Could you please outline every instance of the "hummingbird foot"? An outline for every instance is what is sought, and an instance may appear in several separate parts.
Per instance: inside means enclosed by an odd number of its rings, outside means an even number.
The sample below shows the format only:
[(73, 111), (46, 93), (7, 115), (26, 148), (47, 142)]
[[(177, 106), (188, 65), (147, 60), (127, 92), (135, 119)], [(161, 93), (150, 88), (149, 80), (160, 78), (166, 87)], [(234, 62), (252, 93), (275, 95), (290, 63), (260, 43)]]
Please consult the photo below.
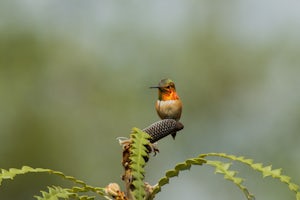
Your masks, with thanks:
[(156, 154), (159, 153), (159, 149), (157, 147), (157, 143), (149, 143), (146, 147), (150, 155), (150, 153), (153, 153), (153, 157), (154, 156), (158, 155)]

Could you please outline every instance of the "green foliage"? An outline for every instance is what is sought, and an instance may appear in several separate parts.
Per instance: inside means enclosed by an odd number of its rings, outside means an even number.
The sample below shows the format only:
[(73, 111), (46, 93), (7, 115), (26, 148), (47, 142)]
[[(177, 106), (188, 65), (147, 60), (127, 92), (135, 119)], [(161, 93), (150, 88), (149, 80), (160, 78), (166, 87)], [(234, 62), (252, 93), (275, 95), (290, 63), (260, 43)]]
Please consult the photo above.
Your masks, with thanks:
[(162, 186), (163, 186), (169, 183), (169, 179), (173, 177), (178, 176), (179, 172), (182, 171), (186, 170), (191, 168), (192, 165), (203, 165), (207, 161), (202, 158), (192, 158), (185, 161), (186, 162), (178, 163), (175, 167), (175, 168), (166, 172), (164, 177), (159, 180), (158, 183), (155, 188), (153, 192), (153, 196), (154, 195), (160, 191)]
[(68, 189), (60, 188), (62, 187), (52, 186), (53, 187), (48, 187), (48, 192), (42, 191), (41, 190), (42, 196), (43, 197), (37, 196), (34, 197), (38, 200), (58, 200), (59, 198), (63, 198), (65, 199), (70, 198), (68, 197), (75, 195), (72, 193), (70, 193)]
[(216, 168), (216, 171), (214, 172), (218, 173), (223, 174), (225, 179), (231, 181), (242, 190), (248, 200), (253, 200), (256, 198), (251, 194), (250, 194), (246, 187), (242, 185), (243, 181), (243, 179), (235, 176), (239, 172), (229, 170), (231, 163), (226, 163), (218, 161), (213, 161), (209, 160), (205, 163), (208, 165), (212, 166)]
[[(299, 185), (295, 184), (296, 183), (291, 182), (291, 177), (282, 174), (282, 169), (272, 169), (272, 166), (265, 166), (261, 163), (256, 163), (251, 159), (247, 159), (242, 156), (228, 155), (224, 153), (209, 153), (207, 154), (202, 154), (198, 156), (201, 158), (205, 158), (209, 156), (212, 156), (225, 158), (233, 161), (237, 161), (244, 164), (249, 166), (250, 167), (254, 170), (262, 173), (263, 177), (264, 178), (269, 176), (276, 179), (280, 180), (282, 182), (287, 184), (289, 189), (294, 192), (296, 193), (296, 200), (300, 200), (300, 194)], [(228, 176), (227, 177), (225, 173), (225, 179), (226, 179), (230, 180)], [(231, 179), (232, 182), (233, 181), (234, 183), (234, 179)]]
[(55, 200), (61, 198), (65, 198), (73, 197), (77, 199), (87, 200), (88, 199), (93, 199), (94, 197), (85, 196), (81, 196), (77, 193), (88, 192), (93, 192), (101, 196), (105, 196), (105, 189), (103, 188), (95, 187), (88, 185), (83, 181), (79, 180), (74, 177), (65, 175), (65, 174), (59, 171), (55, 171), (50, 169), (38, 168), (32, 168), (27, 166), (23, 166), (21, 169), (11, 168), (9, 170), (1, 169), (0, 178), (0, 186), (2, 182), (2, 181), (6, 179), (10, 179), (12, 180), (16, 177), (14, 176), (30, 173), (48, 173), (59, 176), (66, 180), (70, 181), (76, 184), (80, 185), (80, 187), (76, 186), (72, 188), (68, 189), (55, 186), (49, 187), (48, 188), (48, 192), (42, 191), (42, 197), (38, 196), (34, 196), (39, 200), (44, 199), (44, 200), (48, 199)]
[[(248, 200), (253, 200), (254, 197), (243, 184), (244, 179), (237, 176), (238, 172), (236, 171), (230, 170), (232, 163), (208, 159), (210, 157), (216, 157), (236, 162), (239, 162), (248, 166), (252, 169), (261, 173), (263, 178), (270, 177), (277, 179), (286, 184), (291, 191), (295, 192), (297, 200), (300, 200), (300, 196), (299, 185), (292, 182), (290, 177), (282, 174), (282, 169), (272, 169), (272, 166), (265, 166), (261, 163), (256, 163), (251, 159), (247, 159), (241, 156), (230, 155), (223, 153), (214, 153), (202, 154), (195, 158), (191, 158), (181, 163), (179, 163), (172, 169), (167, 171), (164, 177), (159, 180), (157, 184), (153, 188), (153, 192), (149, 194), (149, 190), (146, 197), (146, 189), (144, 181), (145, 172), (144, 168), (149, 158), (149, 154), (153, 147), (149, 140), (150, 136), (146, 133), (137, 128), (133, 128), (130, 138), (130, 154), (129, 158), (130, 162), (130, 176), (132, 179), (130, 189), (133, 195), (134, 199), (138, 200), (149, 199), (154, 199), (155, 195), (156, 194), (161, 191), (161, 187), (169, 183), (169, 179), (179, 175), (179, 172), (190, 169), (192, 165), (207, 165), (215, 168), (215, 173), (222, 174), (226, 180), (228, 180), (235, 184), (245, 195)], [(33, 196), (38, 200), (46, 200), (73, 199), (88, 200), (95, 199), (95, 196), (90, 196), (86, 194), (82, 195), (82, 193), (92, 192), (107, 199), (112, 199), (106, 195), (106, 189), (104, 188), (94, 187), (87, 184), (83, 181), (79, 180), (72, 176), (68, 176), (61, 172), (42, 168), (32, 168), (24, 165), (21, 169), (11, 168), (7, 170), (1, 168), (0, 177), (0, 186), (3, 180), (9, 179), (13, 180), (15, 176), (30, 173), (48, 173), (58, 176), (75, 184), (72, 188), (64, 188), (57, 186), (48, 187), (48, 191), (41, 191), (41, 196)], [(117, 193), (122, 191), (118, 189)]]
[(32, 168), (27, 166), (23, 166), (21, 169), (11, 168), (9, 170), (1, 169), (0, 178), (0, 186), (4, 178), (5, 179), (9, 179), (13, 180), (16, 175), (24, 174), (28, 173), (41, 172), (48, 172), (53, 171), (52, 170), (40, 168)]
[(226, 158), (233, 161), (237, 161), (250, 166), (253, 170), (258, 171), (262, 173), (263, 177), (267, 177), (269, 176), (273, 178), (278, 179), (282, 182), (287, 184), (290, 190), (296, 193), (296, 199), (300, 200), (300, 196), (299, 187), (297, 184), (290, 182), (291, 178), (285, 175), (281, 174), (282, 169), (274, 169), (270, 166), (264, 166), (260, 163), (254, 163), (252, 159), (247, 159), (241, 156), (240, 157), (232, 155), (228, 155), (224, 153), (209, 153), (207, 154), (202, 154), (195, 158), (191, 158), (182, 163), (178, 163), (175, 168), (166, 172), (164, 177), (159, 180), (155, 187), (153, 192), (152, 197), (161, 190), (161, 187), (169, 183), (169, 179), (173, 177), (178, 176), (180, 171), (190, 169), (192, 165), (202, 165), (206, 164), (215, 168), (215, 173), (222, 174), (224, 175), (224, 179), (228, 180), (234, 183), (244, 194), (247, 199), (251, 200), (255, 199), (254, 195), (249, 192), (247, 188), (243, 185), (244, 179), (236, 176), (238, 172), (230, 170), (232, 163), (229, 163), (216, 160), (208, 160), (207, 157), (212, 156)]
[(130, 163), (130, 167), (132, 171), (132, 177), (133, 181), (132, 183), (134, 187), (132, 191), (133, 195), (138, 200), (144, 199), (145, 195), (144, 176), (145, 172), (144, 168), (146, 163), (146, 160), (148, 160), (148, 154), (149, 152), (146, 147), (151, 145), (149, 141), (150, 136), (146, 133), (137, 128), (133, 128), (131, 135), (132, 143), (131, 142)]
[(84, 190), (74, 188), (70, 189), (63, 188), (56, 186), (51, 186), (53, 187), (48, 187), (48, 192), (42, 191), (41, 190), (42, 196), (43, 197), (37, 196), (34, 197), (38, 200), (59, 200), (60, 198), (67, 199), (72, 198), (82, 200), (92, 200), (96, 198), (93, 196), (83, 195), (81, 196), (77, 193), (79, 192), (83, 192)]

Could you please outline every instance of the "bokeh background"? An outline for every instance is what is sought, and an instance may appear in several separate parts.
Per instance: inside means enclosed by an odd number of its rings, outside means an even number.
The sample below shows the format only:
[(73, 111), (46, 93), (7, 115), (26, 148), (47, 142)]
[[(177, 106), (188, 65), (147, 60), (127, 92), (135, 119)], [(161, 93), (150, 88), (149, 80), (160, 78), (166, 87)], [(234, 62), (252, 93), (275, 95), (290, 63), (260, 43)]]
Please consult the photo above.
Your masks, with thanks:
[[(300, 2), (263, 0), (247, 1), (176, 1), (68, 1), (42, 1), (27, 0), (23, 1), (0, 1), (0, 168), (20, 167), (24, 165), (54, 169), (83, 180), (92, 185), (103, 187), (112, 181), (122, 184), (120, 177), (123, 172), (121, 165), (121, 148), (115, 139), (120, 136), (128, 136), (132, 127), (144, 128), (158, 119), (153, 106), (158, 92), (147, 88), (158, 83), (160, 79), (168, 77), (174, 80), (184, 104), (182, 120), (186, 128), (179, 133), (175, 141), (169, 137), (159, 142), (160, 155), (150, 159), (146, 169), (146, 180), (153, 184), (177, 163), (201, 153), (218, 152), (245, 156), (276, 168), (280, 168), (296, 182), (300, 183), (300, 39)], [(194, 167), (175, 178), (157, 195), (157, 199), (245, 199), (239, 189), (220, 175), (216, 175), (211, 167)], [(32, 174), (18, 177), (13, 181), (5, 180), (0, 187), (0, 200), (18, 200), (31, 199), (48, 185), (62, 185), (67, 184), (64, 180), (50, 175)], [(282, 200), (295, 199), (295, 195), (284, 184), (270, 178), (262, 179), (261, 175), (240, 164), (232, 169), (240, 171), (239, 176), (246, 179), (245, 185), (259, 199)]]

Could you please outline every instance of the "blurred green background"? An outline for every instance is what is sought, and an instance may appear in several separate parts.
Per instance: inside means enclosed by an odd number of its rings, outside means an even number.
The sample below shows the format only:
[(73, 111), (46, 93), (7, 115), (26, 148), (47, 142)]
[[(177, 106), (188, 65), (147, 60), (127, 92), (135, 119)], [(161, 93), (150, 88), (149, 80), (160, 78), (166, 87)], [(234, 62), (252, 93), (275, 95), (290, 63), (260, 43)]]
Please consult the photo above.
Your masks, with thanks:
[[(158, 119), (153, 106), (158, 92), (147, 88), (158, 83), (160, 79), (168, 77), (174, 80), (184, 104), (182, 120), (186, 128), (178, 134), (175, 141), (168, 137), (159, 142), (160, 153), (155, 157), (151, 158), (146, 168), (146, 180), (153, 184), (177, 163), (201, 153), (218, 152), (245, 156), (283, 170), (285, 174), (291, 176), (296, 183), (300, 184), (300, 78), (300, 13), (298, 1), (206, 1), (152, 1), (148, 2), (132, 1), (39, 1), (28, 0), (24, 1), (0, 1), (0, 168), (20, 167), (24, 165), (54, 169), (83, 180), (92, 185), (103, 187), (112, 182), (122, 183), (119, 178), (123, 172), (121, 165), (121, 148), (115, 139), (120, 136), (128, 136), (132, 127), (144, 128)], [(238, 188), (218, 175), (209, 166), (195, 167), (174, 179), (157, 195), (157, 199), (245, 199)], [(68, 184), (59, 178), (41, 173), (15, 177), (14, 181), (5, 180), (0, 187), (0, 200), (18, 200), (31, 199), (48, 185)], [(262, 179), (261, 175), (238, 164), (236, 168), (246, 180), (245, 185), (259, 199), (282, 200), (295, 199), (295, 195), (284, 184), (270, 178)]]

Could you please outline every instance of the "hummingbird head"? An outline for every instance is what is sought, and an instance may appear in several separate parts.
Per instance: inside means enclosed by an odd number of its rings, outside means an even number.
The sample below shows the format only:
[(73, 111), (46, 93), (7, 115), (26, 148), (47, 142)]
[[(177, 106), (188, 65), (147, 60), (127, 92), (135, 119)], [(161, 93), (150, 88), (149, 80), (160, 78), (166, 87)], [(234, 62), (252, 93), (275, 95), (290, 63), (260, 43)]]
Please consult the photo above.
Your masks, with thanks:
[(159, 100), (174, 100), (179, 99), (179, 96), (177, 95), (175, 86), (174, 82), (170, 79), (166, 78), (167, 79), (163, 79), (159, 82), (158, 86), (153, 86), (149, 88), (158, 88), (158, 96)]

